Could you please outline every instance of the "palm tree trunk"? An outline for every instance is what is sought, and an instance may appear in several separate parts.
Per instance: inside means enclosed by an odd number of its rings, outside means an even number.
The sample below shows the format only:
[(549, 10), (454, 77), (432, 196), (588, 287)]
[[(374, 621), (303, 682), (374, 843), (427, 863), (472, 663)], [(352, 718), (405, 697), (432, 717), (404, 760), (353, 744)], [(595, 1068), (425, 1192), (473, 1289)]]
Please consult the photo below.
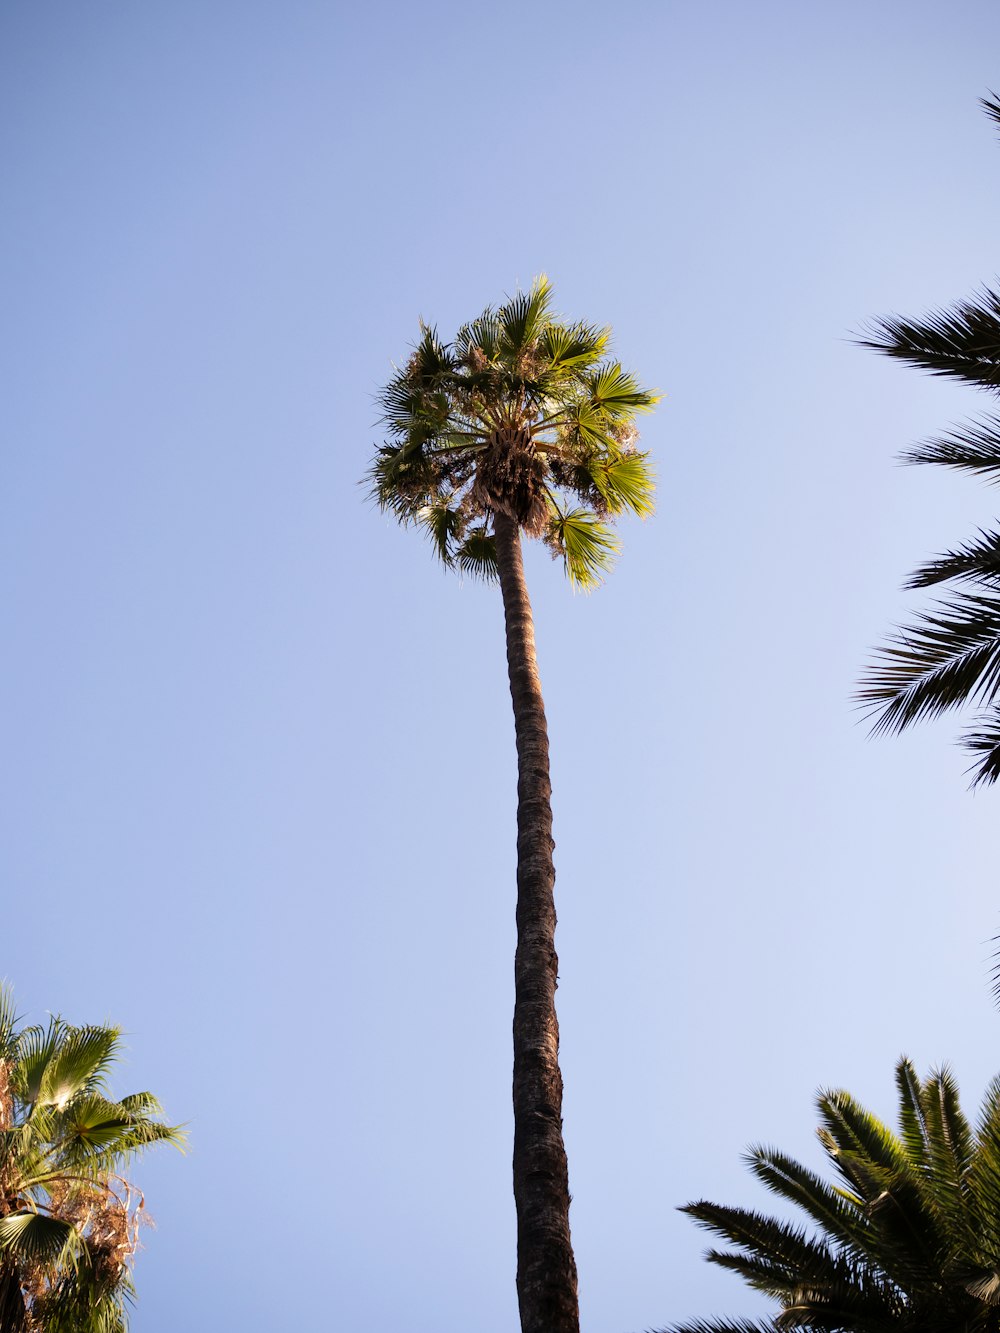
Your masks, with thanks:
[(495, 516), (497, 562), (505, 615), (508, 668), (515, 723), (518, 762), (517, 869), (517, 945), (515, 961), (514, 1062), (513, 1084), (514, 1128), (513, 1176), (518, 1228), (517, 1285), (522, 1333), (579, 1333), (577, 1274), (570, 1238), (567, 1159), (562, 1134), (562, 1080), (558, 1062), (558, 1026), (555, 1009), (558, 961), (554, 945), (555, 925), (552, 823), (547, 727), (536, 658), (532, 615), (524, 575), (518, 525), (499, 512)]

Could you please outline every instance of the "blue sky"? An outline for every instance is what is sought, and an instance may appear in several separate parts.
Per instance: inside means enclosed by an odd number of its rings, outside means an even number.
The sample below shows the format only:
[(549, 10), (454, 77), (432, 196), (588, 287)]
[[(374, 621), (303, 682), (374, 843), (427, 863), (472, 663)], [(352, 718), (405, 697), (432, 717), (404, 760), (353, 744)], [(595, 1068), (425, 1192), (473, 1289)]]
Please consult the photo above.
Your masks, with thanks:
[(694, 1197), (762, 1204), (739, 1155), (761, 1139), (817, 1162), (812, 1097), (817, 1085), (844, 1086), (890, 1117), (895, 1058), (953, 1063), (970, 1110), (1000, 1063), (987, 972), (997, 917), (995, 791), (970, 795), (949, 720), (896, 741), (869, 742), (849, 699), (867, 652), (914, 601), (898, 589), (912, 566), (993, 518), (996, 497), (969, 481), (895, 466), (902, 447), (980, 409), (975, 394), (867, 355), (849, 341), (869, 316), (926, 311), (996, 278), (1000, 143), (976, 100), (999, 84), (1000, 14), (994, 4), (566, 3), (349, 7), (339, 3), (9, 4), (0, 13), (0, 122), (4, 166), (0, 607), (4, 629), (0, 841), (7, 921), (1, 965), (26, 1015), (118, 1020), (130, 1035), (120, 1091), (149, 1086), (190, 1129), (190, 1154), (149, 1158), (139, 1176), (158, 1225), (139, 1260), (136, 1330), (404, 1327), (412, 1333), (504, 1333), (515, 1326), (509, 1096), (513, 940), (514, 758), (498, 593), (444, 576), (423, 544), (366, 505), (358, 480), (379, 437), (372, 397), (426, 319), (445, 333), (544, 270), (564, 314), (613, 324), (622, 360), (667, 396), (643, 432), (661, 481), (658, 516), (626, 527), (620, 569), (590, 598), (575, 596), (543, 551), (527, 559), (553, 746), (565, 1113), (584, 1326), (593, 1333), (632, 1333), (688, 1316), (758, 1309), (736, 1281), (700, 1262), (704, 1240), (674, 1208)]

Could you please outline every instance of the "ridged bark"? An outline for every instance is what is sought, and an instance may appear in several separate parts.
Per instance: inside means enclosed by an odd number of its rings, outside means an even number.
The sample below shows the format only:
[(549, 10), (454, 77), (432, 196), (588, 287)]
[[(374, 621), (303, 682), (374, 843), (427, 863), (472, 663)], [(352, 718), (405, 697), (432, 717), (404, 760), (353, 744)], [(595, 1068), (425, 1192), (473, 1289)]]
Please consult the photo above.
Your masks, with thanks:
[(562, 1081), (558, 1060), (559, 1034), (555, 1008), (558, 962), (554, 944), (555, 928), (553, 842), (547, 726), (535, 652), (533, 620), (523, 571), (519, 527), (499, 512), (495, 516), (497, 561), (504, 606), (509, 679), (515, 723), (518, 766), (517, 860), (517, 945), (515, 961), (514, 1064), (513, 1082), (514, 1130), (513, 1172), (518, 1234), (517, 1285), (522, 1333), (579, 1333), (577, 1275), (570, 1237), (567, 1159), (562, 1134)]

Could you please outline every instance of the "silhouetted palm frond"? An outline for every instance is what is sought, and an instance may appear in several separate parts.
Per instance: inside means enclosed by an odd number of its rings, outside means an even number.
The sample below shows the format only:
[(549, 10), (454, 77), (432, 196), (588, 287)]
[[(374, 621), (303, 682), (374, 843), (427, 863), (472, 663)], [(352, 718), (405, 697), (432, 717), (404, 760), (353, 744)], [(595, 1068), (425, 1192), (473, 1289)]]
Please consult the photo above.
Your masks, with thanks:
[(856, 696), (874, 716), (872, 731), (897, 733), (914, 722), (971, 702), (989, 706), (1000, 687), (1000, 596), (964, 594), (939, 604), (934, 611), (922, 613), (914, 626), (900, 630), (876, 655)]

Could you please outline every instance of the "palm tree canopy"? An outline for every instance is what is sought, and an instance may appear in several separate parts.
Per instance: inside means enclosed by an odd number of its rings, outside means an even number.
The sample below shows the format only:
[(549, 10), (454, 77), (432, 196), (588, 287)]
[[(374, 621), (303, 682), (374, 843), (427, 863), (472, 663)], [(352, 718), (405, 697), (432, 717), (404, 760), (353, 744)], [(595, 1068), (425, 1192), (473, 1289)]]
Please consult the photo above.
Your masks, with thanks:
[(587, 590), (598, 583), (619, 549), (607, 520), (627, 511), (643, 517), (652, 512), (653, 478), (647, 454), (638, 450), (635, 417), (659, 401), (616, 361), (608, 359), (609, 330), (580, 322), (567, 324), (551, 315), (551, 284), (542, 276), (531, 287), (462, 327), (449, 345), (426, 325), (411, 355), (378, 396), (389, 438), (378, 450), (368, 475), (374, 500), (404, 523), (422, 526), (445, 564), (488, 579), (496, 576), (493, 516), (504, 514), (562, 558), (573, 585)]
[(836, 1177), (830, 1182), (771, 1147), (752, 1147), (747, 1158), (751, 1170), (770, 1191), (806, 1215), (806, 1227), (755, 1212), (699, 1201), (681, 1210), (734, 1248), (709, 1250), (708, 1261), (738, 1273), (749, 1285), (780, 1304), (774, 1317), (759, 1321), (700, 1321), (675, 1328), (674, 1333), (757, 1333), (810, 1328), (835, 1333), (880, 1333), (884, 1330), (919, 1330), (923, 1333), (994, 1332), (1000, 1328), (1000, 1077), (989, 1087), (977, 1126), (971, 1126), (961, 1110), (956, 1082), (946, 1068), (921, 1081), (909, 1060), (903, 1059), (895, 1070), (899, 1101), (899, 1131), (895, 1133), (844, 1091), (819, 1094), (820, 1141)]
[(143, 1198), (121, 1174), (131, 1159), (158, 1141), (181, 1146), (183, 1131), (162, 1121), (158, 1100), (146, 1091), (114, 1100), (107, 1085), (109, 1073), (119, 1054), (121, 1030), (106, 1026), (74, 1026), (55, 1016), (47, 1026), (18, 1027), (10, 991), (0, 986), (0, 1321), (5, 1329), (59, 1333), (118, 1333), (126, 1327), (125, 1303), (133, 1294), (129, 1265), (136, 1248)]

